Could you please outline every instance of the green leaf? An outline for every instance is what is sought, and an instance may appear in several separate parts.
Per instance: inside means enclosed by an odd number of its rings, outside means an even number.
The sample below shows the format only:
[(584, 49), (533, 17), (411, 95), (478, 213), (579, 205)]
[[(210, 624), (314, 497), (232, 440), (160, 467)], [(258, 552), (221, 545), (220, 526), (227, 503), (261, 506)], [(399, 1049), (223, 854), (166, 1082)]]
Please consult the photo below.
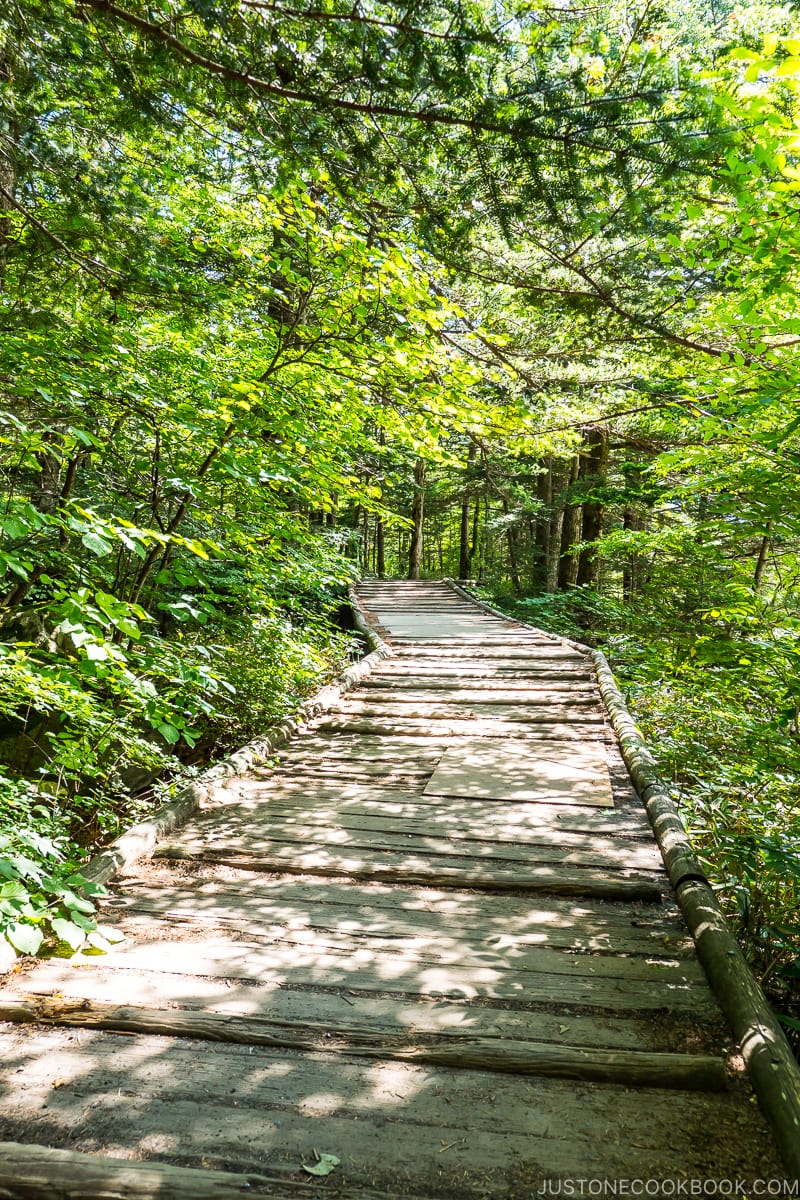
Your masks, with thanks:
[(91, 661), (106, 661), (109, 657), (109, 652), (105, 647), (97, 643), (89, 642), (84, 647), (87, 658)]
[(340, 1163), (340, 1159), (334, 1155), (326, 1153), (322, 1153), (318, 1155), (318, 1162), (312, 1165), (302, 1164), (302, 1169), (307, 1173), (313, 1176), (322, 1177), (329, 1175)]
[(73, 907), (69, 907), (69, 918), (71, 922), (86, 933), (92, 932), (97, 928), (96, 921), (93, 916), (87, 916), (80, 910)]
[(56, 917), (50, 922), (52, 930), (60, 940), (67, 943), (74, 950), (79, 949), (83, 944), (86, 937), (86, 932), (76, 924), (67, 919)]
[(5, 537), (13, 539), (24, 537), (29, 531), (29, 526), (19, 518), (13, 515), (9, 515), (0, 522), (0, 527)]
[(90, 914), (95, 911), (95, 907), (92, 902), (66, 889), (60, 891), (62, 902), (69, 908), (85, 913)]
[(96, 444), (97, 440), (92, 435), (85, 431), (76, 427), (70, 426), (68, 429), (68, 433), (78, 441), (82, 443), (85, 447), (90, 447)]
[(111, 944), (98, 930), (94, 930), (86, 936), (86, 940), (93, 949), (102, 953), (108, 953), (111, 949)]
[(35, 955), (38, 951), (43, 941), (43, 933), (38, 927), (29, 924), (17, 923), (10, 926), (5, 932), (6, 939), (22, 954)]
[(28, 900), (29, 896), (29, 892), (25, 885), (18, 881), (13, 880), (3, 884), (0, 888), (0, 898), (9, 899)]
[(31, 567), (30, 562), (20, 559), (16, 556), (6, 552), (0, 552), (0, 567), (9, 570), (23, 579), (27, 579), (29, 575)]
[(83, 534), (81, 541), (92, 553), (99, 557), (102, 557), (110, 553), (112, 549), (112, 545), (101, 537), (95, 532), (91, 530)]

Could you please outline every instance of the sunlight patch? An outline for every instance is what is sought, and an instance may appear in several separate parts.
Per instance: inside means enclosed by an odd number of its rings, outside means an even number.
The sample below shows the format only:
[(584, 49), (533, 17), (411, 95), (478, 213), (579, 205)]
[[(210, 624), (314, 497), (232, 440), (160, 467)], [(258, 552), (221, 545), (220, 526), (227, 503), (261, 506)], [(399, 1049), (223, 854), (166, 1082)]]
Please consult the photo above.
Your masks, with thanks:
[(464, 741), (445, 751), (424, 790), (424, 794), (522, 802), (559, 803), (613, 808), (611, 784), (603, 746), (595, 743), (555, 742), (537, 743), (504, 740)]

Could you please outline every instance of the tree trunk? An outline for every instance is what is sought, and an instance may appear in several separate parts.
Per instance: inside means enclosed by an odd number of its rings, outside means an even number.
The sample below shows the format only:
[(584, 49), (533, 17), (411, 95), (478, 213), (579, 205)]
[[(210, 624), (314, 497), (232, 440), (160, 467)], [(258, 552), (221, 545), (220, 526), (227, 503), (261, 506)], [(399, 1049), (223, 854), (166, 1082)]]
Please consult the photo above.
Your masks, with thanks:
[(13, 223), (10, 211), (17, 195), (18, 188), (16, 154), (20, 131), (17, 121), (10, 115), (14, 108), (13, 86), (14, 82), (14, 62), (9, 45), (0, 45), (0, 83), (6, 95), (5, 115), (0, 114), (0, 177), (0, 211), (4, 213), (0, 218), (0, 288), (4, 283), (8, 255), (12, 246)]
[(419, 579), (422, 560), (424, 513), (425, 460), (421, 458), (416, 461), (414, 471), (414, 497), (412, 507), (412, 520), (413, 524), (409, 554), (408, 579), (413, 580)]
[(545, 575), (544, 584), (546, 593), (553, 593), (557, 590), (564, 508), (560, 502), (560, 497), (563, 493), (567, 480), (563, 473), (552, 473), (551, 481), (551, 510), (548, 526), (547, 552), (545, 562)]
[(596, 547), (592, 545), (602, 534), (604, 504), (597, 496), (597, 490), (606, 480), (609, 452), (608, 433), (603, 427), (594, 427), (589, 432), (586, 452), (582, 462), (581, 478), (588, 490), (595, 494), (583, 502), (582, 542), (586, 543), (580, 553), (578, 566), (577, 581), (578, 586), (595, 586), (599, 576), (599, 558)]
[(363, 514), (361, 556), (362, 568), (365, 572), (369, 569), (370, 561), (370, 531), (369, 512), (365, 507)]
[[(149, 550), (136, 576), (128, 597), (130, 602), (138, 602), (147, 581), (162, 553), (162, 546), (158, 544)], [(235, 423), (229, 423), (217, 444), (211, 448), (193, 476), (196, 481), (203, 479), (215, 461), (225, 448), (236, 431)], [(169, 521), (164, 532), (168, 535), (175, 533), (183, 521), (192, 504), (193, 494), (186, 492)]]
[(756, 592), (760, 591), (766, 566), (768, 555), (772, 545), (772, 539), (774, 527), (774, 518), (770, 518), (767, 525), (765, 534), (762, 538), (760, 546), (754, 574), (753, 587)]
[(558, 590), (566, 590), (577, 582), (578, 558), (574, 548), (580, 542), (582, 514), (580, 505), (570, 501), (570, 492), (578, 481), (580, 469), (580, 458), (576, 456), (571, 465), (569, 481), (566, 491), (567, 503), (563, 511), (560, 539), (560, 551), (557, 570), (556, 586)]
[(381, 518), (377, 518), (375, 532), (376, 572), (379, 578), (384, 580), (386, 573), (385, 548), (385, 534), (384, 523)]
[[(512, 582), (515, 591), (519, 596), (522, 591), (519, 564), (517, 542), (517, 530), (510, 525), (506, 525), (506, 536), (509, 559), (509, 569)], [(504, 514), (509, 516), (509, 505), (504, 499), (502, 505)]]
[(536, 517), (531, 578), (534, 588), (539, 591), (546, 590), (547, 578), (547, 565), (551, 552), (551, 528), (550, 519), (553, 496), (552, 485), (552, 461), (549, 457), (541, 461), (536, 490), (539, 506)]
[(481, 503), (480, 497), (476, 496), (473, 507), (472, 514), (472, 521), (471, 534), (469, 548), (469, 556), (470, 578), (475, 578), (475, 567), (476, 557), (479, 561), (480, 553), (480, 525)]
[[(641, 556), (635, 551), (629, 554), (624, 561), (622, 569), (623, 593), (623, 598), (626, 602), (631, 600), (640, 590)], [(644, 516), (635, 505), (629, 505), (623, 511), (623, 527), (626, 531), (639, 532), (644, 526)]]
[[(470, 501), (468, 492), (470, 469), (475, 457), (476, 450), (475, 443), (471, 442), (469, 447), (465, 475), (464, 490), (463, 488), (460, 515), (459, 566), (459, 578), (464, 579), (471, 578), (471, 563), (477, 540), (473, 529), (473, 537), (470, 543)], [(476, 500), (476, 512), (479, 504)]]

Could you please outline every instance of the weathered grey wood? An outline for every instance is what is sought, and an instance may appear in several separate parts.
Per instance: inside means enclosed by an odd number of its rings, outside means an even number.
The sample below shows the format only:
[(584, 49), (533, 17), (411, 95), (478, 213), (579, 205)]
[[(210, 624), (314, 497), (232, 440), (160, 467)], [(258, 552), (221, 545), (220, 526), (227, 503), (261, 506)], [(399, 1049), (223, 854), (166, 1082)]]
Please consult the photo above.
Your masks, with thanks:
[(371, 703), (385, 702), (394, 703), (440, 703), (444, 692), (448, 703), (468, 703), (498, 705), (553, 705), (560, 707), (581, 708), (592, 705), (602, 712), (597, 690), (588, 684), (577, 684), (573, 687), (548, 687), (520, 682), (486, 681), (459, 685), (435, 680), (427, 681), (424, 685), (419, 681), (397, 682), (390, 688), (385, 679), (377, 678), (370, 683), (366, 683), (350, 694), (352, 700), (367, 700)]
[[(412, 928), (404, 923), (409, 920), (457, 940), (473, 930), (480, 938), (493, 938), (500, 943), (517, 934), (532, 933), (532, 944), (545, 944), (565, 931), (582, 932), (587, 938), (606, 933), (612, 938), (627, 936), (652, 943), (655, 938), (657, 950), (673, 956), (673, 942), (682, 940), (687, 932), (675, 908), (667, 910), (643, 903), (620, 904), (612, 901), (505, 895), (495, 896), (478, 892), (405, 887), (396, 884), (274, 879), (245, 874), (234, 881), (201, 874), (187, 881), (176, 880), (165, 865), (148, 880), (127, 880), (113, 889), (105, 904), (127, 903), (134, 907), (140, 897), (158, 904), (163, 912), (184, 902), (192, 911), (207, 907), (212, 911), (234, 915), (248, 912), (263, 923), (279, 920), (316, 926), (331, 921), (354, 929), (366, 920), (403, 936)], [(584, 949), (600, 949), (604, 947), (587, 945)]]
[(589, 738), (604, 739), (604, 728), (601, 722), (591, 725), (583, 724), (548, 722), (524, 724), (497, 718), (450, 718), (446, 719), (424, 718), (375, 718), (343, 715), (318, 720), (315, 727), (322, 731), (344, 730), (379, 735), (397, 733), (425, 733), (435, 738), (445, 735), (488, 736), (551, 740), (585, 740)]
[(211, 904), (201, 896), (180, 897), (172, 894), (155, 899), (131, 896), (107, 899), (103, 910), (117, 921), (121, 912), (152, 914), (207, 927), (228, 928), (253, 935), (299, 941), (309, 937), (309, 928), (331, 938), (345, 925), (350, 936), (349, 944), (353, 950), (380, 943), (366, 941), (384, 936), (384, 945), (397, 947), (400, 938), (405, 951), (411, 951), (421, 938), (435, 939), (443, 953), (458, 945), (459, 960), (465, 962), (482, 953), (514, 955), (516, 966), (522, 965), (518, 955), (528, 946), (646, 956), (653, 960), (693, 957), (695, 947), (675, 923), (640, 929), (621, 922), (592, 922), (591, 914), (572, 918), (549, 903), (529, 929), (512, 932), (498, 919), (492, 925), (459, 915), (460, 939), (451, 935), (452, 919), (436, 919), (436, 914), (415, 912), (392, 915), (385, 909), (315, 903), (311, 911), (301, 915), (254, 902)]
[(244, 1196), (290, 1197), (297, 1200), (297, 1190), (265, 1176), (180, 1167), (158, 1162), (132, 1162), (128, 1159), (89, 1154), (37, 1145), (3, 1142), (0, 1146), (0, 1200), (166, 1200), (240, 1200)]
[[(338, 1056), (218, 1043), (214, 1046), (189, 1040), (126, 1036), (85, 1030), (80, 1034), (80, 1063), (75, 1059), (74, 1032), (54, 1028), (37, 1035), (26, 1029), (24, 1057), (30, 1085), (24, 1094), (2, 1099), (4, 1124), (33, 1138), (87, 1143), (87, 1124), (101, 1131), (106, 1153), (178, 1155), (184, 1163), (235, 1166), (238, 1171), (300, 1178), (299, 1163), (313, 1161), (313, 1149), (336, 1153), (342, 1164), (323, 1191), (340, 1186), (348, 1200), (357, 1200), (362, 1189), (421, 1196), (502, 1197), (524, 1200), (546, 1180), (560, 1177), (669, 1178), (677, 1160), (686, 1177), (708, 1178), (708, 1131), (713, 1130), (715, 1145), (729, 1146), (737, 1177), (775, 1178), (776, 1171), (757, 1112), (743, 1113), (735, 1095), (633, 1088), (598, 1083), (580, 1086), (569, 1080), (499, 1075), (409, 1063), (350, 1062)], [(19, 1061), (18, 1040), (9, 1037), (2, 1046), (4, 1063), (13, 1071)], [(96, 1065), (90, 1076), (84, 1071), (88, 1059)]]
[(370, 756), (344, 752), (313, 752), (300, 750), (277, 761), (268, 774), (261, 772), (258, 777), (270, 779), (291, 780), (300, 775), (323, 775), (326, 782), (345, 777), (364, 778), (380, 786), (380, 780), (387, 775), (408, 777), (429, 776), (442, 755), (442, 748), (436, 746), (416, 755), (416, 762), (410, 764), (408, 752)]
[(541, 709), (491, 700), (471, 703), (464, 703), (405, 701), (402, 696), (389, 701), (356, 698), (344, 700), (330, 710), (334, 712), (384, 719), (396, 716), (404, 720), (416, 717), (437, 720), (477, 717), (483, 720), (501, 719), (507, 722), (523, 725), (550, 725), (565, 721), (580, 729), (588, 726), (603, 728), (604, 715), (598, 706), (565, 707), (552, 704)]
[(338, 780), (372, 783), (377, 777), (383, 784), (395, 784), (400, 782), (412, 789), (420, 781), (426, 781), (435, 767), (433, 762), (420, 769), (413, 766), (404, 767), (399, 764), (386, 763), (382, 764), (340, 763), (335, 764), (315, 762), (308, 763), (298, 762), (290, 765), (288, 769), (276, 768), (275, 779), (299, 780), (330, 782), (332, 775)]
[(362, 1058), (422, 1063), (448, 1067), (526, 1075), (548, 1076), (638, 1086), (707, 1091), (725, 1091), (728, 1084), (723, 1060), (705, 1055), (647, 1053), (447, 1033), (428, 1038), (393, 1035), (355, 1024), (334, 1027), (310, 1024), (277, 1023), (265, 1019), (86, 1002), (79, 1007), (59, 997), (21, 1000), (0, 992), (0, 1020), (22, 1023), (41, 1023), (168, 1036), (340, 1054)]
[[(270, 841), (308, 840), (310, 830), (313, 840), (327, 844), (336, 839), (343, 842), (343, 834), (353, 834), (348, 846), (364, 844), (364, 835), (374, 835), (373, 845), (416, 847), (415, 839), (426, 838), (425, 846), (436, 852), (446, 834), (447, 852), (473, 853), (472, 847), (492, 847), (492, 857), (510, 857), (515, 860), (579, 862), (586, 864), (605, 863), (628, 868), (663, 869), (663, 861), (657, 847), (650, 841), (629, 840), (622, 846), (617, 839), (593, 833), (574, 833), (560, 828), (552, 830), (545, 826), (529, 826), (524, 821), (506, 822), (504, 811), (495, 807), (493, 836), (487, 834), (487, 814), (483, 813), (477, 822), (457, 811), (448, 818), (417, 811), (401, 817), (397, 812), (373, 813), (352, 807), (326, 808), (316, 807), (310, 811), (301, 806), (280, 809), (270, 801), (267, 813), (259, 802), (227, 810), (224, 818), (217, 809), (205, 813), (186, 827), (184, 836), (195, 839), (199, 836), (249, 838), (251, 846)], [(583, 858), (569, 859), (569, 854), (582, 854)]]
[[(482, 998), (477, 1003), (463, 998), (447, 1001), (422, 997), (411, 1000), (347, 989), (325, 991), (222, 979), (204, 979), (188, 975), (143, 971), (135, 977), (136, 1004), (166, 1009), (179, 1008), (299, 1024), (313, 1022), (332, 1028), (356, 1020), (387, 1036), (435, 1035), (449, 1032), (488, 1037), (561, 1042), (567, 1039), (574, 1045), (611, 1049), (616, 1048), (673, 1053), (685, 1038), (683, 1017), (661, 1013), (657, 1022), (648, 1015), (591, 1012), (552, 1013), (545, 1007), (496, 1006)], [(86, 999), (117, 1005), (129, 1003), (132, 985), (127, 971), (115, 971), (99, 961), (89, 970), (79, 970), (65, 962), (42, 962), (26, 979), (14, 978), (11, 993), (19, 998), (57, 993), (81, 1005)]]
[[(187, 929), (182, 939), (168, 938), (164, 929), (155, 930), (158, 936), (130, 942), (112, 956), (114, 969), (121, 973), (151, 971), (234, 980), (251, 980), (281, 986), (318, 986), (330, 989), (353, 988), (373, 993), (432, 997), (507, 1000), (536, 1003), (586, 1006), (620, 1012), (666, 1011), (691, 1014), (704, 1021), (717, 1011), (705, 983), (683, 975), (686, 959), (676, 966), (612, 956), (601, 965), (586, 955), (569, 956), (552, 951), (554, 971), (519, 971), (502, 962), (479, 966), (428, 960), (396, 947), (379, 953), (367, 947), (356, 951), (292, 944), (261, 945), (251, 939), (232, 941), (223, 934), (191, 938)], [(86, 960), (75, 963), (75, 972), (92, 972), (93, 964)], [(652, 978), (642, 978), (643, 966), (650, 970)]]
[(459, 830), (446, 838), (404, 824), (397, 830), (397, 822), (346, 820), (335, 824), (298, 821), (294, 827), (288, 822), (270, 821), (265, 829), (263, 821), (248, 820), (243, 814), (240, 819), (191, 824), (183, 830), (181, 839), (160, 848), (166, 854), (177, 845), (188, 854), (200, 854), (210, 849), (217, 853), (234, 854), (243, 846), (248, 854), (274, 854), (278, 847), (306, 851), (312, 847), (324, 847), (341, 852), (365, 851), (382, 854), (393, 851), (430, 857), (433, 862), (458, 860), (516, 865), (522, 868), (545, 863), (602, 868), (606, 870), (646, 870), (662, 872), (663, 863), (656, 847), (629, 842), (623, 847), (586, 839), (577, 845), (553, 844), (541, 839), (519, 836), (509, 838), (467, 837)]
[[(282, 754), (293, 752), (302, 753), (309, 749), (312, 753), (324, 752), (352, 756), (357, 759), (365, 757), (379, 758), (384, 750), (390, 755), (404, 755), (407, 762), (411, 756), (409, 752), (435, 755), (437, 748), (436, 744), (413, 735), (398, 735), (386, 738), (380, 738), (354, 733), (325, 734), (312, 729), (307, 729), (300, 733), (294, 742), (283, 750)], [(442, 739), (442, 745), (446, 745), (447, 739)], [(264, 768), (255, 768), (256, 773)], [(282, 756), (276, 755), (276, 760)]]
[[(307, 798), (300, 789), (276, 787), (262, 793), (251, 792), (205, 811), (196, 821), (198, 826), (225, 812), (257, 813), (263, 829), (277, 829), (285, 825), (312, 828), (319, 825), (378, 831), (388, 825), (398, 831), (447, 834), (457, 840), (480, 838), (491, 823), (495, 826), (497, 843), (559, 845), (571, 848), (596, 848), (632, 862), (628, 854), (647, 853), (647, 861), (663, 865), (659, 852), (645, 837), (638, 813), (625, 813), (618, 810), (589, 809), (590, 814), (609, 812), (609, 820), (583, 820), (577, 806), (526, 803), (527, 811), (519, 812), (520, 802), (504, 804), (467, 800), (466, 805), (485, 803), (487, 809), (476, 813), (469, 807), (462, 807), (462, 798), (453, 798), (453, 812), (442, 811), (434, 796), (424, 796), (424, 802), (406, 803), (404, 791), (391, 792), (377, 797), (344, 797), (333, 788), (316, 797), (314, 810), (307, 810)], [(629, 851), (619, 840), (637, 844)]]
[(194, 859), (252, 871), (301, 875), (343, 877), (365, 880), (390, 880), (406, 884), (428, 884), (440, 887), (473, 888), (489, 891), (518, 891), (624, 900), (661, 901), (664, 887), (657, 879), (588, 868), (565, 869), (533, 865), (513, 869), (500, 862), (473, 867), (467, 859), (459, 863), (455, 858), (427, 861), (392, 853), (340, 852), (310, 843), (303, 852), (297, 850), (264, 852), (235, 848), (228, 850), (206, 847), (184, 849), (180, 844), (160, 846), (155, 853), (157, 858), (172, 860)]
[[(398, 962), (414, 968), (419, 965), (485, 968), (495, 972), (577, 975), (584, 973), (594, 978), (637, 980), (658, 984), (668, 990), (673, 986), (705, 983), (703, 972), (694, 958), (675, 958), (666, 946), (652, 947), (649, 953), (636, 955), (618, 950), (612, 953), (564, 953), (561, 948), (541, 945), (523, 938), (498, 941), (493, 945), (476, 937), (453, 938), (419, 928), (399, 937), (394, 929), (356, 930), (332, 928), (324, 921), (307, 925), (279, 922), (269, 927), (246, 921), (236, 922), (249, 937), (238, 941), (256, 948), (264, 960), (285, 963), (295, 946), (299, 955), (310, 949), (321, 954), (349, 956), (364, 963), (381, 964), (396, 956)], [(163, 936), (174, 939), (181, 925), (192, 925), (184, 913), (151, 914), (140, 911), (126, 913), (118, 923), (135, 946)], [(215, 922), (209, 912), (196, 922), (201, 935), (220, 942), (226, 935), (226, 921)]]
[(595, 674), (588, 666), (550, 662), (543, 664), (527, 666), (519, 663), (494, 665), (483, 662), (464, 663), (442, 660), (438, 662), (421, 661), (417, 662), (398, 657), (390, 667), (382, 665), (379, 678), (381, 682), (390, 683), (396, 680), (411, 680), (418, 686), (434, 680), (446, 683), (470, 685), (477, 681), (487, 681), (500, 684), (505, 682), (531, 686), (567, 686), (573, 683), (583, 686), (593, 684)]
[[(454, 797), (451, 802), (456, 807), (450, 819), (455, 822), (459, 811), (467, 817), (474, 812), (473, 805), (484, 805), (496, 812), (485, 812), (485, 821), (500, 824), (517, 819), (533, 828), (535, 824), (555, 830), (562, 828), (641, 838), (646, 834), (642, 811), (631, 805), (609, 809), (565, 804), (535, 803), (463, 797)], [(414, 791), (401, 780), (392, 787), (371, 787), (367, 780), (349, 779), (337, 784), (320, 780), (313, 783), (313, 798), (324, 807), (332, 802), (354, 809), (374, 805), (415, 807), (421, 815), (438, 809), (443, 798)], [(263, 811), (265, 821), (273, 803), (276, 811), (281, 807), (300, 809), (309, 802), (309, 782), (303, 779), (273, 778), (249, 786), (247, 782), (236, 792), (204, 806), (204, 812), (222, 812), (246, 805)], [(523, 817), (518, 814), (522, 804), (528, 810)]]
[(483, 634), (470, 640), (453, 637), (445, 644), (437, 644), (434, 639), (409, 638), (397, 645), (395, 663), (399, 665), (418, 664), (422, 666), (441, 664), (455, 670), (473, 663), (477, 667), (493, 667), (506, 665), (515, 668), (586, 671), (591, 673), (591, 661), (587, 655), (564, 647), (534, 643), (518, 642), (512, 638), (500, 640), (488, 638)]
[[(130, 1157), (148, 1155), (280, 1181), (271, 1191), (320, 1189), (300, 1172), (316, 1146), (343, 1159), (324, 1190), (356, 1200), (394, 1191), (431, 1200), (530, 1199), (544, 1179), (579, 1174), (612, 1179), (686, 1174), (771, 1177), (777, 1168), (757, 1112), (734, 1092), (690, 1093), (686, 1087), (723, 1084), (721, 1018), (673, 909), (659, 902), (665, 878), (616, 748), (600, 721), (593, 664), (586, 650), (473, 609), (448, 587), (375, 585), (372, 614), (361, 623), (365, 638), (384, 628), (396, 654), (377, 663), (375, 677), (314, 729), (300, 731), (279, 762), (208, 796), (180, 846), (210, 854), (173, 869), (168, 858), (150, 862), (141, 879), (116, 886), (103, 912), (129, 939), (104, 957), (45, 963), (11, 976), (6, 1015), (23, 1022), (0, 1039), (9, 1087), (0, 1096), (0, 1121), (7, 1136)], [(447, 747), (484, 733), (493, 746), (533, 743), (537, 760), (559, 740), (589, 741), (610, 766), (616, 810), (422, 796), (422, 790)], [(644, 882), (651, 898), (630, 902)]]
[[(358, 781), (349, 781), (345, 786), (315, 784), (313, 793), (315, 808), (322, 814), (334, 811), (380, 812), (399, 820), (417, 815), (444, 825), (475, 822), (501, 829), (538, 829), (551, 831), (555, 838), (564, 830), (611, 835), (615, 838), (646, 838), (651, 831), (644, 811), (638, 808), (592, 809), (576, 806), (518, 802), (498, 802), (467, 797), (451, 798), (445, 808), (440, 797), (414, 792), (406, 788), (386, 789), (365, 785)], [(210, 812), (252, 804), (269, 820), (269, 814), (293, 811), (300, 813), (308, 810), (309, 796), (307, 783), (270, 775), (240, 783), (227, 802), (221, 800), (204, 810)]]

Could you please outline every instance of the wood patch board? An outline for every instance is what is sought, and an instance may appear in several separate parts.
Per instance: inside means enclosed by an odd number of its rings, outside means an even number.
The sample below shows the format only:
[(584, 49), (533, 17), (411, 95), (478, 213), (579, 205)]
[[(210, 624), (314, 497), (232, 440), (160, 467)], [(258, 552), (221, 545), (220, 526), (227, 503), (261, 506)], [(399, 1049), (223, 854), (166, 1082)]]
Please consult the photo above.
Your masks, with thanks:
[(595, 743), (549, 741), (545, 745), (526, 742), (475, 740), (464, 740), (445, 751), (424, 790), (424, 794), (505, 801), (577, 804), (605, 808), (614, 807), (610, 777), (603, 747)]

